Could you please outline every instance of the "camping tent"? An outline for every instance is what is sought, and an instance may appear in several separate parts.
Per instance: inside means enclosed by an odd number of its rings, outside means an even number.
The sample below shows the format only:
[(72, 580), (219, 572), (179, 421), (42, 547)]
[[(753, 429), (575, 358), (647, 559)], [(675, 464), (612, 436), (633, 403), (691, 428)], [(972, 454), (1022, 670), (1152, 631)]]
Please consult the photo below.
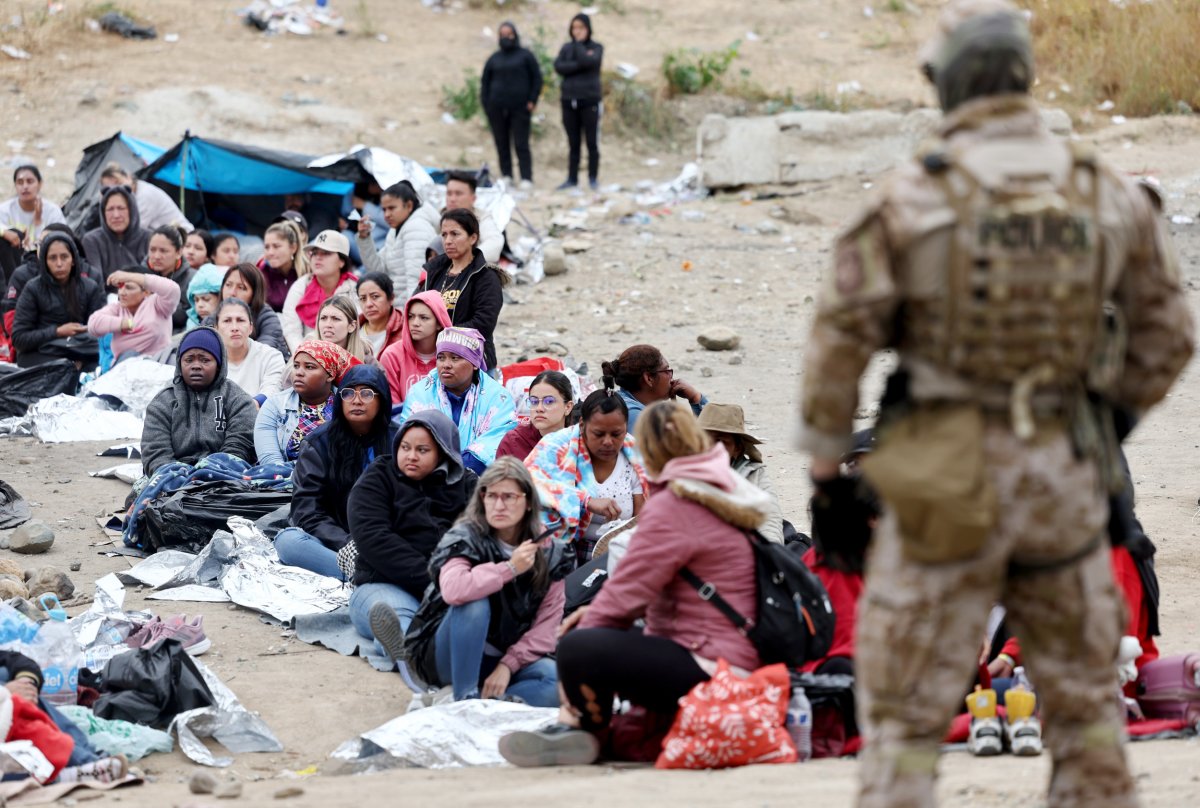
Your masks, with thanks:
[(120, 131), (111, 137), (87, 147), (75, 173), (75, 189), (63, 208), (69, 226), (79, 235), (98, 224), (97, 208), (100, 194), (100, 175), (104, 166), (110, 162), (116, 162), (131, 173), (135, 173), (162, 155), (164, 150), (157, 146), (131, 137)]

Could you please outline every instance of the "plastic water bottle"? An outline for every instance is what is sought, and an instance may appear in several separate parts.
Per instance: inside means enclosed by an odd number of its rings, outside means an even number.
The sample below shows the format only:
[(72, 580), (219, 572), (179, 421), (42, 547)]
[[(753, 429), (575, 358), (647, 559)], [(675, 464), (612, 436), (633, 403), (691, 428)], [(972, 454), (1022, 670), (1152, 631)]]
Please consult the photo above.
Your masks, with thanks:
[(794, 744), (798, 754), (798, 762), (803, 762), (812, 758), (812, 742), (811, 738), (812, 724), (812, 709), (803, 687), (795, 686), (792, 690), (792, 695), (788, 705), (786, 717), (786, 729)]
[(82, 656), (80, 645), (67, 623), (67, 615), (55, 595), (47, 593), (38, 600), (48, 616), (48, 620), (41, 625), (30, 649), (43, 671), (43, 685), (41, 695), (48, 702), (58, 705), (77, 704), (78, 674)]

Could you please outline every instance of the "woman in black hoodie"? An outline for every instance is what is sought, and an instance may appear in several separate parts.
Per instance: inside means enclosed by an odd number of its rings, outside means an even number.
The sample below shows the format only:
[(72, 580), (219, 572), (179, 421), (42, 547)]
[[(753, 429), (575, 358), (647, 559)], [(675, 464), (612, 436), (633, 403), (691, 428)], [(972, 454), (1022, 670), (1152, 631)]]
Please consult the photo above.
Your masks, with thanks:
[(17, 352), (17, 365), (29, 368), (55, 358), (40, 351), (46, 344), (56, 339), (71, 338), (86, 334), (86, 323), (91, 314), (104, 306), (106, 299), (104, 292), (96, 282), (82, 274), (83, 263), (73, 238), (68, 234), (53, 232), (44, 236), (38, 253), (40, 273), (22, 289), (15, 309), (12, 332), (12, 343)]
[(562, 77), (561, 94), (563, 123), (569, 143), (568, 178), (558, 189), (565, 190), (577, 187), (579, 165), (581, 157), (581, 136), (586, 136), (588, 151), (588, 172), (589, 186), (594, 190), (598, 190), (599, 146), (599, 128), (602, 109), (601, 64), (603, 56), (603, 46), (592, 39), (592, 28), (589, 16), (581, 13), (573, 17), (569, 28), (571, 41), (563, 45), (554, 63), (555, 70)]
[(391, 422), (391, 404), (390, 389), (385, 374), (376, 366), (358, 365), (349, 369), (342, 378), (332, 419), (312, 432), (303, 443), (292, 475), (294, 490), (288, 527), (275, 536), (274, 544), (281, 562), (341, 580), (343, 576), (338, 565), (337, 553), (350, 541), (348, 506), (349, 492), (371, 462), (390, 453), (396, 431)]
[(522, 184), (525, 188), (533, 183), (532, 160), (529, 144), (531, 117), (539, 98), (543, 83), (541, 71), (536, 58), (529, 50), (521, 47), (517, 30), (512, 22), (506, 21), (499, 26), (499, 49), (486, 61), (481, 80), (481, 100), (488, 119), (498, 153), (500, 172), (506, 178), (512, 179), (512, 148), (516, 151)]
[(138, 207), (132, 191), (125, 185), (116, 185), (104, 189), (100, 203), (101, 225), (85, 234), (82, 240), (88, 262), (99, 268), (105, 279), (113, 272), (134, 265), (142, 264), (147, 258), (151, 233), (141, 226)]
[(464, 510), (475, 487), (476, 475), (462, 465), (458, 429), (448, 417), (437, 411), (425, 411), (413, 415), (401, 427), (393, 445), (393, 456), (375, 460), (354, 486), (348, 500), (349, 527), (357, 548), (355, 590), (350, 599), (350, 617), (360, 636), (376, 640), (374, 628), (380, 621), (371, 619), (372, 608), (381, 604), (399, 616), (399, 636), (385, 637), (386, 643), (377, 643), (381, 654), (400, 643), (431, 579), (428, 570), (429, 559), (438, 542)]

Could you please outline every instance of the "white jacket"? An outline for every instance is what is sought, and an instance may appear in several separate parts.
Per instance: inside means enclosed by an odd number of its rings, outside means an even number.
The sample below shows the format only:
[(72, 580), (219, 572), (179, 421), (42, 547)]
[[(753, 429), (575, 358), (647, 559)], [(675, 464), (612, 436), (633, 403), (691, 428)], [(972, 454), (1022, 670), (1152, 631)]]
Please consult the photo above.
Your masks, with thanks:
[(475, 207), (474, 212), (478, 219), (480, 227), (480, 237), (477, 245), (489, 263), (498, 264), (505, 240), (504, 234), (498, 227), (490, 213)]
[(439, 213), (431, 206), (423, 203), (398, 230), (393, 228), (388, 231), (382, 252), (377, 252), (371, 238), (356, 237), (365, 270), (385, 273), (392, 279), (398, 308), (411, 296), (419, 283), (427, 248), (439, 233)]
[[(310, 282), (315, 282), (315, 276), (310, 273), (296, 280), (289, 289), (280, 318), (282, 330), (290, 351), (293, 353), (300, 342), (314, 334), (316, 329), (305, 326), (297, 313), (297, 307), (307, 289)], [(345, 295), (351, 299), (356, 310), (358, 309), (357, 290), (357, 281), (352, 277), (336, 288), (333, 295)]]

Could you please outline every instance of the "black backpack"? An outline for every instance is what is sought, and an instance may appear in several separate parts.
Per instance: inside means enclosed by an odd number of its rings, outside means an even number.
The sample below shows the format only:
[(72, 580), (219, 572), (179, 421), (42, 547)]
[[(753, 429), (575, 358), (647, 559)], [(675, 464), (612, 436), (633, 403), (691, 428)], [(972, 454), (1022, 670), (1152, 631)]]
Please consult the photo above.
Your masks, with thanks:
[(826, 591), (819, 578), (804, 565), (799, 555), (783, 545), (773, 544), (755, 532), (746, 534), (754, 551), (756, 569), (758, 618), (752, 622), (739, 613), (718, 593), (715, 585), (703, 581), (688, 568), (681, 569), (680, 574), (698, 593), (701, 599), (710, 602), (736, 626), (739, 632), (754, 644), (763, 665), (783, 662), (790, 667), (799, 667), (809, 661), (823, 657), (832, 645), (835, 616)]

